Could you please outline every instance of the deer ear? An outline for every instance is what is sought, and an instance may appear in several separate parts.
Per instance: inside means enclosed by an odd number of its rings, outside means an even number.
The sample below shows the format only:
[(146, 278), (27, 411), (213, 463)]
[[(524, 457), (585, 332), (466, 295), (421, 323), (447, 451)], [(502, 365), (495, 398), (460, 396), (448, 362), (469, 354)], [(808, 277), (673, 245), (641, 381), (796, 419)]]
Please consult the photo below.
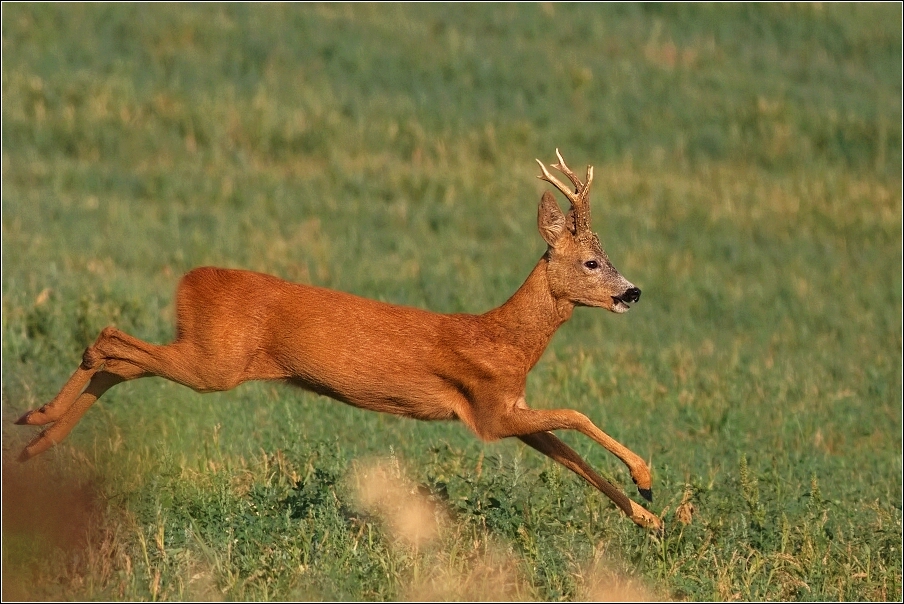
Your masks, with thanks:
[(566, 222), (565, 217), (561, 211), (552, 193), (546, 191), (542, 196), (538, 211), (538, 229), (541, 235), (550, 247), (554, 247), (559, 239), (566, 231)]

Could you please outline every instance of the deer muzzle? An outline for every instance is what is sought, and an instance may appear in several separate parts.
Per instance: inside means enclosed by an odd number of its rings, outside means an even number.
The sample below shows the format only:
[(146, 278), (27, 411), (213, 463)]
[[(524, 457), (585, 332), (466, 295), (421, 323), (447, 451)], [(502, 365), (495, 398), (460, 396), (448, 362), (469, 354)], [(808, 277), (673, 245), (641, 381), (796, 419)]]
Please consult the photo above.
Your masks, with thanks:
[(616, 296), (612, 296), (613, 302), (613, 311), (617, 313), (623, 313), (630, 310), (630, 304), (638, 302), (642, 291), (636, 287), (630, 287), (620, 295)]

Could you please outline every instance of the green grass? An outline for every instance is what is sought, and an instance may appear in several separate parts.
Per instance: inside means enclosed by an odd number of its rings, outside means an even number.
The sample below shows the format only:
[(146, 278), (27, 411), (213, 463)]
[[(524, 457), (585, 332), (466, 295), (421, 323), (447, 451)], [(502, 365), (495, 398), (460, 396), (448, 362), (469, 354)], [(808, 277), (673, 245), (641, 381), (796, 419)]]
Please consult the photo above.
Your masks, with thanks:
[[(902, 596), (902, 362), (901, 9), (897, 4), (814, 5), (136, 5), (4, 4), (2, 18), (2, 233), (3, 599), (189, 600), (474, 598), (568, 600), (624, 595), (700, 600), (900, 600)], [(241, 267), (441, 312), (481, 312), (500, 304), (518, 287), (544, 250), (534, 222), (541, 190), (534, 157), (551, 162), (557, 146), (572, 165), (595, 164), (594, 225), (615, 265), (645, 293), (626, 317), (583, 308), (561, 329), (527, 383), (533, 406), (576, 408), (653, 464), (655, 505), (669, 527), (661, 538), (636, 528), (598, 492), (512, 439), (485, 445), (456, 423), (422, 423), (365, 412), (276, 384), (258, 383), (204, 396), (163, 380), (139, 380), (110, 390), (61, 445), (22, 467), (11, 461), (35, 431), (11, 424), (21, 413), (53, 398), (101, 327), (112, 323), (141, 338), (163, 343), (172, 337), (172, 295), (180, 273), (201, 264)], [(435, 507), (441, 530), (433, 540), (415, 547), (397, 536), (387, 509), (368, 506), (357, 495), (355, 472), (374, 459), (386, 459), (398, 482)], [(594, 467), (627, 489), (630, 479), (619, 462), (581, 436), (562, 434)], [(695, 508), (691, 525), (675, 519), (683, 500)]]

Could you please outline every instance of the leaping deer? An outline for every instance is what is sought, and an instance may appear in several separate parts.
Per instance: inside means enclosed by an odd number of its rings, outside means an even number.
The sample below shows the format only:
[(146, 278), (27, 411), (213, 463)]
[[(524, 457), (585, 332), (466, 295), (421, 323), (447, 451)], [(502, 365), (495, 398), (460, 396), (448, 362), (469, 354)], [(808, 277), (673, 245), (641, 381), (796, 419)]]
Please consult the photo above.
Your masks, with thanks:
[(157, 375), (202, 392), (224, 391), (250, 380), (282, 380), (357, 407), (425, 420), (458, 419), (486, 442), (513, 436), (571, 470), (609, 497), (629, 518), (642, 527), (661, 530), (662, 521), (599, 475), (574, 451), (551, 432), (563, 429), (578, 430), (607, 449), (625, 463), (642, 496), (651, 500), (651, 474), (643, 459), (598, 428), (584, 415), (571, 409), (529, 409), (525, 400), (526, 377), (558, 329), (578, 306), (601, 307), (616, 313), (626, 313), (642, 292), (615, 269), (590, 226), (589, 192), (593, 177), (592, 165), (587, 168), (586, 183), (582, 183), (557, 152), (558, 163), (551, 165), (575, 185), (574, 191), (554, 177), (538, 159), (542, 178), (567, 197), (572, 207), (563, 215), (552, 193), (544, 191), (538, 208), (538, 229), (548, 248), (521, 287), (501, 306), (481, 315), (443, 314), (366, 299), (351, 294), (295, 283), (255, 272), (208, 267), (196, 268), (182, 277), (176, 293), (176, 340), (168, 345), (149, 344), (109, 325), (85, 351), (80, 365), (52, 401), (23, 415), (16, 424), (49, 425), (23, 449), (19, 459), (25, 461), (63, 440), (90, 406), (112, 386), (129, 380)]

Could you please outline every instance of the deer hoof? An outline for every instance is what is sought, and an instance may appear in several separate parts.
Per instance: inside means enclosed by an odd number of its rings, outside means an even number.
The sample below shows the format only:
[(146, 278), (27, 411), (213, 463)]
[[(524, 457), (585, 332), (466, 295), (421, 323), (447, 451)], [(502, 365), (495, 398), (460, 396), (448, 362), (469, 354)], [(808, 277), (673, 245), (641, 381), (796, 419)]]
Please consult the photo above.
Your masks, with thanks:
[(652, 488), (646, 488), (646, 489), (638, 487), (638, 490), (641, 496), (648, 501), (651, 502), (653, 501), (652, 494)]
[(642, 507), (632, 502), (632, 511), (629, 517), (634, 523), (643, 528), (648, 529), (659, 535), (663, 534), (664, 528), (662, 520)]

